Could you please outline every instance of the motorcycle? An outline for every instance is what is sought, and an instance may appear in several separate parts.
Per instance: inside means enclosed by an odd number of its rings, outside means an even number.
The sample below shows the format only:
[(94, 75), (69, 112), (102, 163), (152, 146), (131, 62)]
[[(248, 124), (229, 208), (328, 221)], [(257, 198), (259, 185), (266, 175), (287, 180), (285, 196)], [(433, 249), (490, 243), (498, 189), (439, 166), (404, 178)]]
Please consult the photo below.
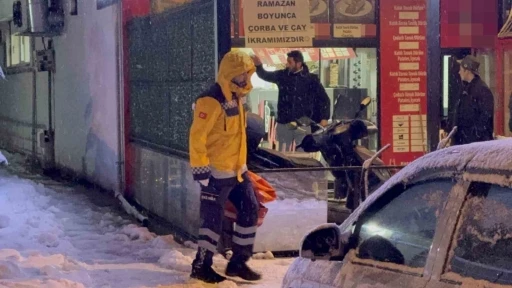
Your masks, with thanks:
[[(375, 153), (364, 147), (354, 143), (366, 137), (371, 129), (376, 130), (376, 126), (370, 121), (359, 119), (361, 112), (365, 110), (371, 102), (371, 98), (367, 97), (361, 102), (353, 120), (335, 121), (324, 128), (306, 116), (291, 123), (297, 129), (303, 129), (302, 127), (311, 126), (313, 133), (306, 135), (303, 140), (297, 147), (306, 152), (321, 152), (324, 159), (330, 167), (362, 166), (364, 162), (370, 159), (372, 165), (384, 165), (383, 161)], [(264, 123), (262, 118), (258, 115), (253, 113), (247, 113), (248, 170), (262, 170), (280, 168), (294, 168), (323, 167), (323, 163), (315, 159), (294, 157), (271, 149), (260, 147), (260, 143), (265, 135)], [(331, 172), (335, 179), (333, 185), (334, 195), (329, 200), (329, 222), (341, 223), (359, 204), (365, 198), (360, 180), (365, 171), (343, 170), (335, 170)], [(370, 194), (391, 177), (390, 171), (373, 169), (368, 174), (368, 190)], [(345, 202), (345, 209), (341, 206)]]
[(247, 114), (247, 125), (246, 129), (248, 154), (247, 155), (247, 165), (249, 170), (254, 171), (282, 168), (295, 168), (318, 167), (323, 167), (323, 164), (319, 161), (312, 158), (298, 157), (292, 156), (276, 150), (259, 146), (261, 142), (267, 133), (266, 133), (263, 119), (257, 114), (249, 112)]
[[(316, 132), (310, 134), (305, 137), (302, 142), (297, 148), (301, 148), (306, 152), (320, 152), (330, 167), (339, 167), (362, 166), (365, 161), (371, 159), (371, 164), (382, 167), (384, 163), (380, 158), (376, 157), (375, 153), (364, 147), (356, 144), (356, 142), (368, 136), (368, 127), (376, 127), (370, 121), (359, 119), (361, 112), (368, 107), (371, 102), (371, 98), (367, 97), (360, 103), (360, 107), (353, 119), (344, 121), (335, 121), (326, 127), (323, 127), (306, 117), (296, 120), (296, 125), (299, 127), (311, 126), (312, 130), (316, 129)], [(362, 192), (363, 188), (360, 181), (361, 177), (363, 171), (351, 170), (333, 170), (332, 173), (335, 178), (334, 189), (334, 199), (338, 200), (346, 198), (345, 204), (346, 208), (352, 211), (357, 208), (361, 201), (364, 201), (365, 196)], [(373, 192), (392, 176), (389, 171), (382, 169), (372, 169), (368, 174), (368, 189), (369, 193)]]

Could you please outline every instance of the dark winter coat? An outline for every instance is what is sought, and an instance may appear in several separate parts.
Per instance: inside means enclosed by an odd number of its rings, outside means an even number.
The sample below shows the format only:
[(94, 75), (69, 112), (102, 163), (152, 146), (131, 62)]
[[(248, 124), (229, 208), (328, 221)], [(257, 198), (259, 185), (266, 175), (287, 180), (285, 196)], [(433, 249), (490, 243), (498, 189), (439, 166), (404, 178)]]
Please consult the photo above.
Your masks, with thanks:
[(454, 145), (460, 145), (483, 141), (493, 140), (494, 120), (494, 98), (488, 86), (483, 82), (479, 76), (477, 76), (469, 83), (465, 83), (457, 105), (454, 117), (454, 124), (458, 127), (457, 132), (454, 137)]
[(301, 71), (296, 73), (289, 72), (287, 69), (270, 72), (265, 70), (261, 65), (256, 68), (257, 75), (262, 79), (268, 82), (275, 83), (279, 89), (277, 111), (277, 123), (286, 124), (294, 121), (302, 117), (306, 116), (318, 123), (322, 120), (328, 120), (330, 117), (330, 100), (317, 75), (309, 73), (307, 67)]

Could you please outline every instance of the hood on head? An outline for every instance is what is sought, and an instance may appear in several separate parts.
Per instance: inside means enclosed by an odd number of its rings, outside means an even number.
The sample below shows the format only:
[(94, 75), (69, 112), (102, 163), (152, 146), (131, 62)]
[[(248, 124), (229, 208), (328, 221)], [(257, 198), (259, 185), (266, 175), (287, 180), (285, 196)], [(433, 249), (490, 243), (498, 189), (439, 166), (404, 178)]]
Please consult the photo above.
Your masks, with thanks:
[[(251, 81), (251, 77), (254, 73), (256, 69), (253, 61), (248, 54), (240, 51), (229, 51), (222, 59), (220, 64), (217, 82), (220, 86), (224, 95), (228, 101), (232, 100), (232, 94), (234, 91), (237, 95), (242, 96), (250, 92), (253, 87)], [(244, 87), (239, 87), (232, 82), (232, 79), (237, 76), (245, 72), (248, 74), (247, 85)]]

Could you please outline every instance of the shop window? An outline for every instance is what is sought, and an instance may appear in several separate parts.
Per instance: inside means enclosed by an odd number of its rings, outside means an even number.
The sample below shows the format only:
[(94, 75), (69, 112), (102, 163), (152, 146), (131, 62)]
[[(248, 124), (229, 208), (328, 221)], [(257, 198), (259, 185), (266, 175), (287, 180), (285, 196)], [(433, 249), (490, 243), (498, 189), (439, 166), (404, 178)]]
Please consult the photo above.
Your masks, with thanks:
[(464, 277), (468, 277), (478, 280), (485, 280), (497, 284), (512, 285), (512, 226), (510, 220), (512, 216), (512, 200), (510, 196), (512, 189), (484, 183), (473, 182), (468, 189), (469, 195), (462, 212), (461, 223), (454, 239), (452, 255), (446, 272), (452, 272)]
[(494, 97), (495, 110), (497, 109), (497, 105), (501, 102), (500, 98), (502, 97), (498, 93), (496, 85), (497, 84), (496, 80), (496, 66), (495, 55), (496, 53), (494, 49), (477, 49), (476, 52), (476, 57), (480, 63), (479, 71), (481, 79), (487, 84), (491, 91)]
[(512, 133), (509, 128), (509, 123), (511, 115), (510, 116), (510, 111), (509, 107), (510, 103), (510, 97), (512, 94), (512, 50), (506, 49), (503, 53), (503, 78), (504, 106), (504, 110), (505, 136), (512, 136)]
[(512, 0), (503, 0), (502, 5), (502, 16), (503, 20), (505, 20), (509, 17), (512, 6)]
[(512, 28), (512, 19), (510, 19), (511, 16), (512, 0), (502, 0), (502, 4), (501, 6), (502, 10), (500, 11), (502, 15), (501, 15), (503, 23), (503, 24), (500, 31), (498, 35), (498, 37), (510, 37), (510, 33)]
[(215, 54), (217, 50), (216, 46), (214, 29), (215, 9), (213, 1), (192, 1), (190, 5), (186, 5), (165, 17), (155, 17), (149, 16), (133, 18), (127, 26), (130, 45), (128, 53), (130, 66), (130, 141), (183, 157), (187, 157), (189, 138), (189, 128), (192, 121), (192, 104), (199, 95), (206, 90), (215, 82), (216, 66)]
[[(365, 97), (370, 96), (373, 102), (360, 117), (377, 125), (377, 52), (375, 48), (301, 48), (305, 61), (311, 73), (317, 74), (330, 99), (331, 107), (331, 120), (344, 120), (353, 118), (361, 100)], [(277, 113), (278, 87), (274, 84), (260, 79), (255, 73), (251, 79), (254, 89), (249, 95), (248, 101), (251, 112), (259, 114), (265, 121), (266, 131), (272, 135), (276, 135), (275, 120)], [(286, 68), (287, 53), (295, 49), (233, 48), (251, 54), (258, 55), (263, 63), (263, 68), (268, 71), (274, 71)], [(377, 133), (371, 133), (368, 139), (363, 140), (361, 144), (375, 151), (378, 144)], [(271, 145), (267, 142), (276, 138), (266, 140), (262, 145), (286, 152), (295, 152), (295, 146), (301, 143), (296, 143), (290, 147), (284, 147), (278, 143)]]
[(30, 43), (31, 39), (27, 36), (23, 36), (13, 35), (9, 33), (5, 33), (7, 34), (6, 41), (6, 53), (7, 67), (11, 67), (29, 65), (31, 64), (31, 50)]
[(496, 71), (495, 58), (495, 49), (480, 49), (476, 51), (476, 58), (479, 60), (480, 64), (479, 70), (481, 79), (488, 85), (491, 91), (495, 97), (495, 104), (496, 102), (497, 94), (495, 76)]

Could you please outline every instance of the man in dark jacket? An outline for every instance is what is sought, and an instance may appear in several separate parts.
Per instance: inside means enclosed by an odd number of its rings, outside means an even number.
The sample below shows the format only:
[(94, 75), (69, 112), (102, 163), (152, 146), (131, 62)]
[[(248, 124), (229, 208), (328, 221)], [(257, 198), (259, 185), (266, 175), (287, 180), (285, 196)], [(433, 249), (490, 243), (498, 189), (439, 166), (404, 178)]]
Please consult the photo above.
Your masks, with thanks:
[(252, 56), (254, 62), (256, 66), (256, 72), (259, 77), (268, 82), (274, 83), (279, 87), (277, 114), (277, 129), (276, 134), (280, 149), (286, 148), (287, 149), (294, 143), (299, 145), (304, 137), (305, 133), (295, 129), (289, 124), (302, 117), (306, 116), (325, 127), (330, 117), (330, 100), (317, 75), (310, 73), (308, 68), (304, 61), (304, 57), (300, 51), (295, 50), (288, 53), (287, 64), (286, 69), (270, 72), (265, 70), (262, 66), (262, 61), (256, 56)]
[(453, 139), (455, 145), (460, 145), (483, 141), (493, 140), (494, 118), (494, 98), (489, 88), (479, 76), (478, 69), (480, 64), (474, 56), (468, 55), (461, 61), (459, 73), (463, 82), (463, 86), (461, 95), (457, 105), (453, 123), (459, 128)]

